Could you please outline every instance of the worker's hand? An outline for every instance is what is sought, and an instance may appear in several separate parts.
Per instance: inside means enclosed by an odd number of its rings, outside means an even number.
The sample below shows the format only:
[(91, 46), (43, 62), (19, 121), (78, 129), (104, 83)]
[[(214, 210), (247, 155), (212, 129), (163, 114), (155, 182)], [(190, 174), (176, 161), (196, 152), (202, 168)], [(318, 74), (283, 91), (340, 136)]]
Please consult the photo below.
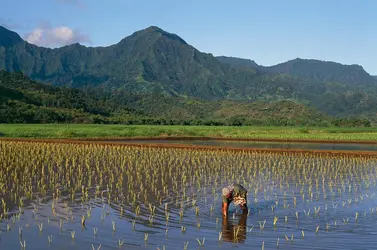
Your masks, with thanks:
[(246, 204), (246, 199), (242, 197), (238, 196), (236, 197), (235, 197), (233, 201), (235, 205), (239, 205), (242, 206)]

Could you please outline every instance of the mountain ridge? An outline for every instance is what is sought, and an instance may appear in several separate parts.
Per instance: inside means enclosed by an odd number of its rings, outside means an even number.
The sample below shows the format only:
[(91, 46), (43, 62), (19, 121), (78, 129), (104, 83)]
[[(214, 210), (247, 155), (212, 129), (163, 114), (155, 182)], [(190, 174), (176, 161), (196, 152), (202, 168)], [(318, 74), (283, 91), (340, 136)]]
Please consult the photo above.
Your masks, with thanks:
[(19, 43), (24, 41), (16, 32), (12, 31), (11, 31), (0, 25), (0, 46), (6, 47), (10, 47), (15, 45)]
[[(375, 103), (377, 91), (377, 85), (375, 79), (358, 66), (355, 73), (348, 75), (349, 68), (336, 63), (331, 63), (329, 70), (326, 63), (315, 67), (308, 67), (308, 62), (296, 59), (284, 64), (270, 67), (236, 66), (223, 62), (209, 53), (202, 53), (177, 35), (165, 31), (155, 26), (144, 29), (133, 33), (116, 44), (105, 47), (85, 47), (77, 43), (54, 49), (39, 47), (23, 41), (14, 43), (9, 47), (0, 46), (0, 69), (4, 69), (10, 72), (20, 71), (34, 80), (54, 85), (78, 88), (92, 88), (103, 92), (107, 95), (120, 95), (120, 98), (126, 98), (124, 93), (129, 93), (146, 95), (155, 94), (167, 96), (198, 98), (204, 100), (261, 101), (272, 102), (276, 101), (290, 100), (317, 108), (322, 112), (337, 116), (361, 116), (377, 120), (373, 114), (377, 111)], [(254, 65), (252, 61), (247, 61), (248, 65)], [(357, 76), (361, 79), (355, 83)]]
[(241, 58), (234, 57), (220, 56), (216, 56), (216, 57), (220, 62), (227, 63), (231, 65), (242, 67), (253, 67), (257, 68), (261, 66), (262, 65), (258, 65), (254, 60)]
[[(220, 61), (235, 66), (250, 67), (255, 68), (268, 73), (282, 73), (299, 77), (307, 78), (311, 80), (322, 81), (331, 81), (352, 84), (356, 84), (360, 83), (365, 84), (377, 84), (375, 77), (366, 72), (362, 66), (357, 64), (342, 64), (337, 62), (314, 59), (309, 59), (297, 58), (271, 66), (265, 66), (257, 64), (256, 62), (250, 59), (239, 58), (235, 57), (217, 56), (216, 58)], [(350, 75), (350, 71), (354, 76), (358, 74), (361, 76), (357, 80), (345, 79), (339, 76), (343, 73)], [(329, 71), (333, 72), (338, 70), (337, 74), (331, 75), (330, 76)], [(319, 64), (322, 68), (316, 71), (312, 69), (319, 68)], [(327, 70), (329, 72), (323, 72)], [(347, 77), (353, 77), (351, 75)], [(309, 71), (311, 72), (304, 72)]]
[[(108, 46), (86, 46), (76, 42), (71, 44), (55, 48), (39, 47), (53, 50), (57, 50), (65, 47), (76, 46), (80, 46), (86, 48), (104, 48), (111, 47), (120, 43), (125, 39), (139, 33), (146, 32), (157, 32), (167, 36), (172, 39), (180, 40), (183, 44), (188, 44), (184, 39), (173, 33), (168, 32), (154, 25), (152, 25), (144, 29), (133, 32), (131, 35), (125, 37), (118, 42)], [(228, 59), (231, 59), (243, 61), (249, 61), (251, 65), (256, 65), (265, 68), (269, 68), (277, 66), (283, 64), (301, 60), (304, 61), (312, 61), (322, 63), (330, 63), (339, 65), (344, 66), (350, 66), (361, 67), (361, 69), (365, 71), (362, 65), (358, 64), (345, 64), (333, 61), (316, 59), (312, 58), (303, 58), (297, 57), (293, 59), (270, 66), (266, 66), (257, 64), (254, 60), (250, 59), (231, 56), (224, 56), (220, 55), (215, 57), (221, 61)], [(17, 42), (22, 41), (27, 42), (21, 38), (17, 33), (4, 27), (0, 25), (0, 37), (6, 37), (6, 35), (12, 34)], [(29, 43), (30, 44), (38, 47), (39, 46)], [(210, 52), (206, 54), (211, 54)], [(366, 73), (370, 75), (367, 71)], [(376, 75), (372, 77), (377, 77)]]

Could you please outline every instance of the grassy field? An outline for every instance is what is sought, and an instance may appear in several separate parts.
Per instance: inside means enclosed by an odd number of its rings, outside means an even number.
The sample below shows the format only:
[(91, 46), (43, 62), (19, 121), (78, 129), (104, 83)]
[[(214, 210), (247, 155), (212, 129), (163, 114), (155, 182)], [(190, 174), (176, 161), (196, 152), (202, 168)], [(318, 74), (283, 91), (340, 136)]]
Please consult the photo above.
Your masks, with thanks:
[(377, 140), (377, 128), (327, 128), (305, 127), (271, 127), (267, 126), (257, 127), (250, 126), (238, 127), (229, 127), (221, 126), (217, 127), (203, 126), (162, 126), (140, 125), (129, 126), (121, 125), (102, 125), (80, 124), (0, 124), (0, 137), (27, 138), (94, 138), (129, 137), (148, 137), (171, 136), (188, 136), (211, 137), (240, 138), (271, 139), (299, 139), (322, 140)]

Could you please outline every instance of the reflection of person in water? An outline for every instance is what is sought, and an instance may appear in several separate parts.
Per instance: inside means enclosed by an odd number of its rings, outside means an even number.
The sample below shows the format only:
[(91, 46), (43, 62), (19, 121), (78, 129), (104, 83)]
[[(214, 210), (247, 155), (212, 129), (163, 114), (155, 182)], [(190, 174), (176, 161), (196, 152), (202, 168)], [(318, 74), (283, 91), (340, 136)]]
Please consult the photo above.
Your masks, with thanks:
[(222, 237), (224, 241), (231, 242), (235, 242), (242, 243), (246, 240), (247, 228), (247, 215), (248, 214), (244, 213), (239, 216), (236, 217), (240, 217), (238, 223), (238, 224), (233, 225), (231, 219), (227, 216), (223, 216), (222, 225)]
[(247, 201), (246, 197), (247, 195), (247, 191), (244, 187), (239, 184), (232, 184), (222, 189), (222, 212), (224, 216), (227, 216), (228, 212), (228, 208), (231, 202), (233, 201), (235, 205), (239, 205), (243, 212), (247, 212), (248, 208), (247, 207)]

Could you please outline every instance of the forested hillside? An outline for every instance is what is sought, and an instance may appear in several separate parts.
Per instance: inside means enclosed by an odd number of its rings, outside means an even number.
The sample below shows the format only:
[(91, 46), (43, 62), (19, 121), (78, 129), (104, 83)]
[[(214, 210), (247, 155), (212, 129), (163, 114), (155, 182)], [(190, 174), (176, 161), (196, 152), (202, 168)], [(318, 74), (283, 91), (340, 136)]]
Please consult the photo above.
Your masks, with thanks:
[(9, 73), (5, 71), (0, 71), (0, 122), (11, 123), (52, 123), (56, 122), (63, 123), (110, 123), (133, 124), (174, 124), (197, 125), (231, 125), (235, 126), (246, 125), (300, 125), (323, 126), (333, 125), (350, 126), (370, 126), (369, 122), (365, 120), (340, 120), (335, 119), (316, 110), (291, 101), (261, 102), (238, 102), (226, 100), (220, 101), (205, 101), (193, 98), (171, 97), (158, 94), (135, 94), (119, 93), (106, 95), (93, 89), (87, 89), (83, 90), (51, 86), (32, 81), (21, 73)]
[[(377, 88), (376, 79), (364, 71), (362, 67), (355, 65), (342, 65), (337, 63), (298, 59), (270, 67), (263, 67), (250, 60), (222, 57), (217, 58), (209, 54), (200, 52), (178, 36), (167, 32), (155, 26), (146, 29), (138, 31), (123, 39), (119, 43), (106, 47), (86, 47), (78, 44), (74, 44), (54, 49), (39, 47), (28, 43), (15, 33), (0, 26), (0, 68), (10, 72), (22, 72), (33, 80), (54, 86), (66, 87), (63, 92), (82, 93), (80, 108), (74, 106), (68, 107), (92, 116), (103, 118), (107, 121), (116, 113), (121, 117), (128, 116), (157, 116), (149, 111), (154, 107), (148, 107), (148, 97), (156, 98), (156, 103), (172, 102), (176, 105), (156, 113), (164, 113), (163, 119), (175, 119), (177, 113), (188, 119), (198, 119), (215, 120), (224, 118), (216, 115), (218, 110), (233, 104), (239, 108), (225, 117), (244, 116), (246, 120), (254, 120), (253, 112), (245, 112), (245, 107), (254, 108), (259, 105), (264, 106), (282, 105), (278, 109), (283, 109), (287, 103), (323, 114), (341, 118), (359, 118), (377, 121)], [(7, 86), (3, 86), (2, 93), (20, 92), (20, 88)], [(264, 121), (277, 118), (264, 111)], [(200, 104), (200, 108), (193, 110), (192, 100)], [(104, 108), (103, 97), (107, 103)], [(40, 99), (39, 104), (47, 101)], [(126, 105), (117, 107), (119, 103)], [(184, 110), (181, 114), (176, 110)], [(60, 105), (51, 107), (60, 108)], [(95, 109), (90, 108), (95, 105)]]

